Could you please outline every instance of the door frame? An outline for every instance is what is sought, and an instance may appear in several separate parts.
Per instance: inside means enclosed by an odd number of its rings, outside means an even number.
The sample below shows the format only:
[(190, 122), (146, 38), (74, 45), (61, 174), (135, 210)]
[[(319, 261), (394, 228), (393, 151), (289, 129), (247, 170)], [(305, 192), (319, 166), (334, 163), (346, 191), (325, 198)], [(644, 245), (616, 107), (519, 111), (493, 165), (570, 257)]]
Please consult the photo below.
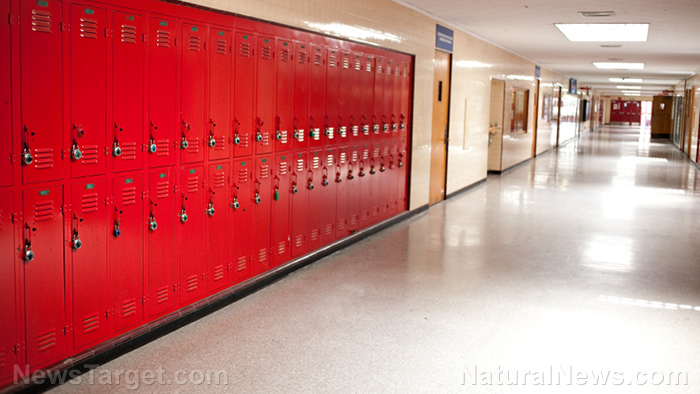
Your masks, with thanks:
[[(447, 186), (448, 164), (449, 152), (450, 122), (451, 110), (452, 78), (452, 73), (453, 69), (452, 64), (453, 58), (453, 54), (436, 48), (435, 51), (435, 58), (437, 58), (437, 54), (440, 53), (448, 56), (448, 67), (447, 74), (449, 78), (447, 100), (447, 118), (444, 145), (445, 143), (444, 174), (444, 178), (442, 181), (442, 186), (445, 191), (440, 200), (432, 202), (430, 201), (430, 197), (432, 178), (432, 174), (429, 172), (429, 206), (433, 205), (445, 200), (447, 197)], [(431, 121), (431, 148), (432, 150), (433, 126)], [(431, 167), (432, 165), (432, 155), (431, 157)]]

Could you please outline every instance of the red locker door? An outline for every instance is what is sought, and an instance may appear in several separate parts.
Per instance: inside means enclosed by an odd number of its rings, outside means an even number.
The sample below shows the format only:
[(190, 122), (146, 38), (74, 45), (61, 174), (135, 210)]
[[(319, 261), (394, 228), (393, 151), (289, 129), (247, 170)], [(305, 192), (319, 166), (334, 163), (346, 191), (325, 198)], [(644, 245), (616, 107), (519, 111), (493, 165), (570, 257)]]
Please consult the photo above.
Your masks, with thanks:
[(70, 110), (71, 114), (70, 159), (73, 177), (91, 176), (105, 173), (105, 151), (106, 69), (106, 10), (72, 3), (71, 8), (71, 23), (73, 27), (70, 32)]
[(23, 203), (24, 219), (22, 251), (24, 274), (27, 364), (32, 368), (56, 359), (65, 354), (67, 329), (65, 311), (63, 241), (63, 223), (61, 211), (63, 200), (63, 191), (61, 185), (39, 189), (25, 190), (23, 194), (24, 199)]
[(374, 135), (379, 132), (379, 124), (375, 121), (374, 110), (374, 95), (375, 63), (374, 57), (365, 54), (362, 58), (363, 67), (361, 74), (361, 100), (360, 104), (361, 110), (361, 121), (362, 141), (368, 143), (373, 140)]
[(396, 161), (399, 153), (399, 144), (396, 139), (392, 139), (389, 143), (389, 148), (390, 150), (388, 158), (384, 158), (387, 160), (386, 165), (388, 175), (389, 189), (388, 212), (387, 217), (392, 217), (398, 213), (398, 190), (399, 182), (398, 184), (399, 169), (396, 165)]
[(332, 175), (332, 180), (336, 185), (336, 238), (341, 239), (348, 235), (349, 235), (348, 224), (347, 183), (348, 185), (347, 174), (349, 158), (349, 147), (340, 147), (337, 151), (337, 157), (336, 166)]
[(378, 176), (381, 189), (379, 199), (380, 202), (379, 207), (378, 219), (383, 220), (388, 216), (392, 190), (392, 180), (389, 170), (390, 142), (385, 140), (380, 144), (380, 156), (379, 161)]
[(72, 185), (72, 213), (69, 219), (71, 222), (69, 238), (72, 260), (73, 328), (75, 350), (94, 343), (106, 337), (108, 330), (106, 318), (107, 307), (107, 244), (106, 225), (107, 215), (105, 203), (105, 181), (91, 181), (87, 183), (80, 183)]
[(345, 235), (351, 234), (359, 229), (360, 202), (361, 198), (360, 179), (358, 173), (362, 151), (361, 147), (353, 146), (348, 153), (347, 171), (343, 179), (346, 183), (346, 200), (347, 232)]
[(311, 50), (311, 60), (309, 103), (309, 139), (309, 145), (310, 149), (317, 149), (323, 146), (324, 141), (321, 134), (325, 127), (326, 115), (326, 71), (325, 50), (323, 47), (312, 45)]
[(368, 174), (370, 170), (371, 160), (372, 145), (366, 144), (362, 146), (361, 151), (360, 159), (358, 167), (358, 175), (360, 182), (360, 187), (361, 191), (360, 198), (360, 214), (359, 229), (367, 228), (370, 224), (371, 198), (372, 185), (370, 177)]
[(354, 56), (351, 52), (343, 51), (340, 72), (340, 78), (337, 96), (339, 113), (338, 118), (338, 145), (346, 145), (350, 139), (354, 139), (353, 132), (354, 117), (353, 96), (353, 92)]
[(176, 305), (175, 287), (176, 279), (175, 227), (176, 223), (176, 197), (174, 193), (175, 182), (172, 167), (151, 171), (149, 175), (148, 206), (148, 219), (145, 224), (148, 229), (148, 292), (147, 299), (149, 307), (149, 316), (153, 317), (171, 309)]
[(113, 191), (114, 207), (112, 221), (109, 225), (111, 234), (112, 294), (114, 314), (114, 331), (119, 332), (137, 325), (144, 320), (143, 291), (143, 279), (144, 275), (143, 254), (144, 231), (150, 231), (144, 229), (144, 208), (142, 203), (143, 189), (143, 175), (135, 175), (134, 176), (114, 178), (113, 183)]
[(254, 124), (253, 123), (253, 102), (255, 82), (254, 74), (255, 66), (254, 50), (256, 46), (256, 39), (251, 33), (236, 32), (235, 37), (235, 73), (234, 88), (233, 153), (234, 157), (247, 156), (253, 154), (253, 147), (252, 140)]
[(321, 245), (326, 245), (336, 240), (336, 230), (335, 232), (336, 221), (337, 189), (335, 179), (336, 161), (337, 149), (327, 149), (322, 152), (321, 161), (322, 170), (319, 182), (322, 196), (322, 204), (320, 207), (322, 220), (320, 229), (321, 231)]
[(405, 62), (402, 63), (401, 86), (401, 95), (400, 136), (401, 139), (406, 139), (408, 135), (408, 118), (411, 104), (411, 98), (410, 91), (411, 87), (410, 68), (410, 64)]
[(14, 375), (14, 364), (20, 365), (19, 353), (15, 352), (15, 346), (20, 343), (18, 329), (19, 325), (16, 301), (16, 280), (17, 276), (15, 254), (15, 233), (11, 215), (14, 211), (14, 203), (13, 192), (1, 192), (0, 197), (0, 246), (0, 294), (0, 316), (3, 316), (3, 323), (0, 329), (0, 357), (3, 361), (0, 365), (0, 384)]
[(401, 118), (402, 83), (402, 63), (398, 61), (394, 61), (393, 77), (391, 78), (393, 81), (393, 96), (392, 115), (391, 122), (392, 138), (399, 138)]
[(323, 211), (322, 207), (323, 197), (322, 190), (318, 187), (321, 183), (323, 168), (322, 161), (323, 152), (320, 150), (312, 150), (309, 151), (309, 167), (304, 179), (304, 185), (307, 189), (309, 193), (307, 214), (308, 218), (307, 237), (307, 243), (308, 251), (312, 251), (321, 247), (321, 238), (323, 218)]
[(143, 116), (144, 100), (144, 72), (145, 44), (141, 38), (145, 33), (144, 18), (140, 15), (123, 13), (114, 11), (113, 16), (113, 28), (115, 32), (112, 42), (113, 55), (112, 62), (112, 102), (113, 118), (112, 131), (111, 150), (113, 158), (113, 171), (117, 172), (134, 170), (143, 168), (144, 154), (142, 148), (144, 120)]
[(339, 136), (340, 114), (339, 100), (340, 88), (340, 77), (342, 64), (341, 53), (336, 49), (328, 47), (327, 52), (326, 99), (325, 105), (326, 113), (323, 123), (325, 127), (323, 139), (325, 146), (334, 146), (338, 140)]
[(275, 151), (280, 152), (290, 150), (293, 126), (294, 68), (294, 45), (291, 41), (279, 40), (277, 47), (277, 73), (276, 96), (276, 113), (274, 126), (275, 134)]
[(209, 86), (209, 115), (207, 143), (209, 160), (216, 160), (229, 158), (229, 141), (231, 133), (232, 119), (231, 115), (232, 111), (231, 89), (232, 75), (232, 31), (213, 27), (210, 30), (210, 41), (213, 49), (209, 51), (210, 61)]
[(362, 56), (357, 53), (351, 53), (352, 62), (351, 67), (351, 75), (348, 82), (350, 87), (349, 94), (350, 111), (351, 115), (348, 123), (349, 131), (351, 135), (350, 140), (352, 144), (358, 143), (362, 139), (363, 133), (362, 109), (361, 105), (362, 101), (362, 71), (363, 67)]
[(394, 60), (386, 58), (385, 61), (385, 68), (383, 76), (384, 84), (382, 110), (383, 108), (382, 128), (383, 132), (382, 137), (384, 139), (390, 138), (392, 133), (393, 114), (394, 80), (395, 64)]
[(308, 166), (308, 153), (304, 152), (299, 152), (294, 154), (291, 170), (290, 184), (292, 220), (291, 225), (291, 239), (292, 259), (306, 254), (308, 250), (306, 233), (308, 225), (308, 209), (309, 205), (308, 200), (307, 176)]
[(398, 177), (398, 208), (399, 212), (404, 212), (407, 208), (407, 197), (407, 182), (408, 184), (407, 175), (408, 166), (407, 147), (407, 140), (403, 138), (400, 142), (399, 153), (398, 152), (397, 164), (399, 172)]
[(255, 128), (256, 154), (266, 154), (272, 152), (274, 144), (274, 135), (275, 119), (274, 115), (275, 109), (275, 93), (276, 63), (274, 57), (275, 50), (276, 50), (274, 38), (266, 37), (257, 37), (258, 59), (256, 73), (256, 109)]
[[(0, 53), (4, 54), (0, 62), (0, 129), (5, 130), (0, 135), (0, 187), (5, 186), (12, 185), (13, 177), (11, 156), (13, 147), (12, 134), (12, 125), (11, 118), (12, 114), (11, 99), (12, 94), (11, 89), (11, 53), (10, 24), (0, 23)], [(0, 15), (10, 15), (10, 1), (4, 1), (0, 3)], [(4, 377), (0, 369), (0, 381)]]
[(63, 148), (63, 109), (62, 82), (63, 78), (62, 65), (62, 3), (56, 0), (36, 2), (25, 1), (21, 3), (20, 44), (21, 49), (20, 60), (20, 75), (22, 130), (21, 160), (23, 167), (23, 180), (25, 184), (60, 179), (63, 175), (61, 152)]
[(205, 230), (206, 225), (205, 220), (206, 208), (203, 184), (204, 180), (203, 166), (196, 167), (181, 167), (179, 173), (180, 182), (179, 189), (180, 190), (178, 220), (180, 261), (180, 305), (186, 305), (206, 294), (206, 286), (204, 279), (206, 269), (205, 262)]
[(250, 265), (253, 240), (252, 205), (253, 205), (252, 196), (253, 183), (252, 178), (255, 164), (250, 157), (246, 159), (233, 161), (231, 172), (232, 179), (231, 196), (231, 203), (232, 213), (230, 218), (231, 230), (232, 259), (231, 260), (234, 265), (233, 282), (240, 282), (248, 278), (253, 274)]
[(149, 106), (149, 131), (147, 145), (149, 156), (149, 164), (151, 168), (160, 166), (173, 165), (175, 161), (175, 141), (178, 135), (176, 126), (177, 86), (177, 49), (175, 45), (178, 30), (176, 22), (157, 18), (150, 18), (149, 25)]
[(374, 123), (374, 140), (385, 138), (383, 134), (389, 130), (385, 130), (386, 121), (385, 108), (386, 101), (385, 96), (385, 74), (387, 66), (386, 59), (378, 56), (376, 59), (374, 87), (374, 117), (373, 115)]
[(269, 253), (270, 247), (271, 227), (272, 187), (272, 158), (269, 156), (256, 158), (252, 197), (253, 205), (253, 219), (254, 247), (252, 253), (253, 270), (255, 274), (263, 272), (270, 268), (270, 258)]
[[(181, 117), (179, 126), (180, 130), (178, 141), (181, 163), (194, 163), (203, 161), (204, 156), (205, 122), (205, 99), (206, 95), (205, 88), (207, 79), (206, 70), (206, 45), (207, 27), (182, 23), (182, 30), (181, 79), (180, 100)], [(208, 146), (209, 140), (209, 134), (206, 141)]]
[(290, 176), (292, 161), (292, 153), (284, 153), (277, 155), (274, 165), (273, 184), (272, 218), (274, 218), (271, 223), (272, 229), (271, 252), (271, 262), (272, 266), (277, 266), (290, 260), (291, 256), (290, 246), (291, 218), (291, 210)]
[(294, 72), (293, 103), (293, 116), (292, 149), (296, 151), (305, 150), (308, 146), (309, 141), (307, 137), (309, 113), (309, 97), (310, 69), (311, 69), (308, 44), (300, 43), (295, 43), (295, 50), (296, 56)]
[(228, 201), (228, 178), (229, 172), (228, 163), (209, 164), (208, 181), (208, 193), (206, 203), (206, 245), (207, 285), (208, 293), (212, 294), (230, 285), (229, 268), (229, 250), (228, 211), (227, 207)]
[(380, 219), (379, 215), (382, 198), (381, 192), (382, 194), (381, 178), (379, 170), (381, 155), (381, 150), (380, 143), (376, 142), (370, 146), (370, 156), (368, 173), (369, 175), (369, 181), (371, 184), (371, 191), (369, 195), (370, 200), (369, 213), (369, 220), (370, 224), (377, 223)]

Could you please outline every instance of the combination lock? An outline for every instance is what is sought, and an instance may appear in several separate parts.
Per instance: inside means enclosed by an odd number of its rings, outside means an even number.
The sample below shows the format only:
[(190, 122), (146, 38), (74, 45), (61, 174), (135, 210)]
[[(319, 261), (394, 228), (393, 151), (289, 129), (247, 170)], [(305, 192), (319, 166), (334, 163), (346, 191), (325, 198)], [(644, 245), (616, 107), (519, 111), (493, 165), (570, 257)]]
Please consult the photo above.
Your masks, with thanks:
[(80, 160), (82, 157), (82, 153), (80, 149), (77, 145), (74, 145), (71, 151), (71, 157), (75, 160)]
[(210, 203), (206, 211), (209, 216), (214, 216), (215, 212), (215, 207), (214, 209), (213, 203)]
[(238, 209), (240, 207), (237, 197), (235, 197), (232, 204), (232, 208), (234, 209)]
[(113, 155), (114, 157), (118, 157), (122, 155), (122, 149), (117, 142), (115, 142), (113, 148)]
[(184, 223), (188, 221), (188, 216), (186, 212), (187, 211), (183, 209), (180, 213), (180, 219), (182, 223)]
[(213, 135), (211, 135), (209, 140), (208, 142), (208, 146), (212, 148), (214, 148), (216, 145), (216, 141)]
[(237, 132), (234, 136), (234, 144), (236, 145), (240, 144), (241, 140)]
[(189, 143), (187, 139), (184, 136), (181, 140), (180, 144), (180, 148), (183, 149), (187, 149), (189, 147)]
[(151, 139), (149, 143), (149, 152), (152, 153), (156, 153), (157, 149), (157, 145), (155, 143), (154, 139)]
[(28, 165), (32, 164), (33, 160), (33, 157), (28, 149), (26, 149), (23, 153), (22, 157), (24, 165)]
[(155, 219), (152, 215), (149, 221), (149, 228), (151, 231), (155, 231), (158, 227), (158, 225)]

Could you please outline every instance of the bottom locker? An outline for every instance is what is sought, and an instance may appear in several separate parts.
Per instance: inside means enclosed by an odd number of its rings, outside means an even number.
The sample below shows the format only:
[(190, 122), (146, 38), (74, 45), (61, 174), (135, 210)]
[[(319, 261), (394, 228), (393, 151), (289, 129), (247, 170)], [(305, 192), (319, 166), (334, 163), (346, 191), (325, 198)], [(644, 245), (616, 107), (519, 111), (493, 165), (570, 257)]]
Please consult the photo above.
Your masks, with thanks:
[(288, 153), (277, 155), (274, 165), (273, 180), (272, 218), (271, 261), (272, 266), (277, 266), (291, 260), (291, 204), (290, 181), (291, 177), (290, 172), (293, 153)]
[(349, 151), (346, 167), (347, 169), (342, 181), (346, 182), (346, 202), (347, 230), (349, 235), (360, 229), (360, 212), (361, 208), (360, 204), (361, 198), (360, 177), (357, 175), (359, 170), (361, 154), (362, 152), (361, 147), (353, 146)]
[(381, 149), (379, 143), (374, 143), (371, 147), (371, 152), (370, 163), (368, 172), (369, 180), (371, 184), (369, 218), (369, 225), (373, 225), (381, 220), (380, 215), (380, 211), (382, 200), (382, 172), (380, 172), (381, 158)]
[(178, 244), (180, 267), (180, 305), (186, 305), (206, 295), (205, 273), (206, 269), (205, 264), (205, 216), (204, 187), (203, 189), (204, 175), (203, 166), (181, 167), (179, 175), (179, 183), (178, 228)]
[(357, 171), (357, 176), (360, 186), (360, 203), (359, 229), (367, 228), (371, 223), (370, 219), (372, 183), (369, 174), (371, 167), (371, 144), (366, 144), (362, 146), (360, 153), (360, 159)]
[(144, 231), (148, 231), (144, 226), (144, 208), (142, 203), (143, 187), (143, 178), (141, 174), (113, 179), (113, 195), (114, 207), (112, 215), (111, 231), (108, 236), (111, 240), (112, 294), (112, 307), (114, 311), (114, 331), (118, 332), (133, 327), (142, 322), (144, 317), (143, 304), (143, 278), (144, 274), (143, 257), (143, 243)]
[(309, 155), (309, 167), (305, 176), (305, 181), (304, 185), (307, 189), (308, 193), (308, 208), (307, 213), (308, 219), (307, 226), (307, 242), (308, 252), (321, 248), (321, 230), (323, 222), (323, 197), (322, 190), (318, 187), (321, 183), (322, 173), (322, 151), (314, 150), (310, 150)]
[(336, 164), (332, 172), (332, 179), (330, 182), (336, 183), (336, 239), (341, 239), (349, 235), (348, 222), (347, 183), (348, 155), (348, 147), (341, 147), (337, 149)]
[(336, 149), (325, 149), (323, 153), (321, 160), (322, 169), (320, 183), (322, 198), (322, 204), (320, 208), (322, 212), (321, 238), (320, 242), (322, 246), (332, 243), (336, 238), (336, 230), (337, 186), (335, 181), (336, 157), (337, 152)]
[(16, 352), (16, 347), (19, 343), (19, 324), (17, 311), (16, 294), (17, 266), (15, 258), (15, 235), (12, 220), (12, 214), (14, 210), (14, 197), (12, 192), (1, 192), (0, 197), (0, 316), (3, 316), (3, 323), (0, 329), (0, 374), (0, 386), (13, 377), (14, 366), (20, 364), (19, 356), (20, 352)]
[(174, 190), (175, 182), (172, 168), (164, 168), (150, 171), (148, 179), (149, 180), (147, 206), (148, 218), (144, 224), (147, 228), (147, 235), (148, 249), (147, 253), (148, 271), (147, 301), (149, 313), (151, 317), (164, 313), (175, 307), (176, 303), (175, 285), (177, 276), (175, 233), (176, 235), (176, 198)]
[(391, 184), (390, 194), (389, 195), (388, 216), (392, 217), (399, 213), (398, 207), (399, 185), (399, 169), (396, 165), (399, 151), (399, 147), (398, 140), (395, 139), (390, 142), (390, 149), (387, 166), (388, 171)]
[(206, 271), (207, 293), (212, 294), (230, 285), (230, 271), (233, 267), (229, 263), (229, 228), (228, 219), (229, 215), (228, 202), (228, 185), (229, 163), (209, 164), (206, 207)]
[(272, 160), (270, 156), (265, 157), (259, 157), (255, 159), (255, 172), (253, 186), (252, 202), (253, 212), (253, 226), (252, 230), (254, 235), (252, 252), (251, 257), (254, 275), (265, 271), (270, 268), (270, 253), (271, 221), (272, 183)]
[(308, 153), (303, 152), (299, 153), (294, 153), (291, 165), (290, 186), (289, 192), (291, 196), (291, 247), (292, 259), (306, 254), (308, 250), (307, 237), (308, 217), (307, 212), (309, 208), (308, 198), (309, 196), (309, 191), (307, 187), (308, 169)]
[(252, 275), (252, 270), (250, 266), (252, 246), (253, 242), (252, 207), (252, 179), (254, 168), (254, 163), (252, 157), (241, 160), (232, 161), (231, 173), (232, 179), (230, 197), (230, 221), (231, 250), (232, 256), (230, 261), (233, 265), (232, 276), (232, 280), (236, 283), (244, 280), (248, 278)]
[(408, 170), (407, 141), (403, 138), (399, 143), (399, 149), (397, 161), (398, 173), (398, 198), (397, 203), (399, 212), (403, 212), (407, 210), (407, 195), (408, 191), (407, 189), (408, 181), (407, 176)]

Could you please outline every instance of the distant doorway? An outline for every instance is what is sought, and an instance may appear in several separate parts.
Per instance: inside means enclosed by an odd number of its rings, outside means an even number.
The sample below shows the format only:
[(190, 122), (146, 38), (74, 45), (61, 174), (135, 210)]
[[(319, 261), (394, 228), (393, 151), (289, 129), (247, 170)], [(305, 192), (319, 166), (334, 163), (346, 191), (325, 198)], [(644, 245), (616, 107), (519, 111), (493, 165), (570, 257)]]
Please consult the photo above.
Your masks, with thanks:
[(432, 205), (445, 199), (446, 187), (447, 149), (449, 140), (448, 135), (450, 90), (451, 55), (437, 50), (435, 54), (433, 112), (431, 146), (430, 184), (429, 191), (429, 204)]

